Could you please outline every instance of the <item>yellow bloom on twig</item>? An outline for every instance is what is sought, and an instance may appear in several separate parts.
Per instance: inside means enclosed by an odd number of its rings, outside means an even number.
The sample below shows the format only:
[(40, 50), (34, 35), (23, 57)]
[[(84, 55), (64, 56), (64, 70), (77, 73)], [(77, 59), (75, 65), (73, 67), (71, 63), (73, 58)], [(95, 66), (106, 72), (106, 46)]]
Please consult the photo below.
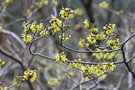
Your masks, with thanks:
[(54, 59), (55, 57), (56, 61), (61, 62), (65, 62), (69, 60), (66, 58), (66, 54), (63, 52), (59, 54), (59, 53), (54, 54)]
[(37, 75), (37, 71), (35, 70), (29, 70), (29, 69), (25, 71), (24, 72), (23, 78), (26, 80), (33, 82), (35, 81)]
[(71, 35), (65, 34), (64, 33), (60, 35), (59, 38), (63, 40), (61, 41), (65, 41), (71, 38)]
[(32, 41), (32, 36), (30, 34), (26, 34), (25, 32), (21, 34), (22, 40), (26, 43), (28, 43)]
[(90, 27), (90, 23), (88, 19), (85, 19), (83, 23), (84, 23), (84, 28), (89, 28)]
[(60, 14), (59, 14), (62, 19), (67, 19), (72, 18), (73, 14), (73, 10), (70, 8), (63, 8), (60, 10)]
[(99, 6), (103, 8), (108, 8), (109, 4), (106, 2), (104, 1), (100, 3)]

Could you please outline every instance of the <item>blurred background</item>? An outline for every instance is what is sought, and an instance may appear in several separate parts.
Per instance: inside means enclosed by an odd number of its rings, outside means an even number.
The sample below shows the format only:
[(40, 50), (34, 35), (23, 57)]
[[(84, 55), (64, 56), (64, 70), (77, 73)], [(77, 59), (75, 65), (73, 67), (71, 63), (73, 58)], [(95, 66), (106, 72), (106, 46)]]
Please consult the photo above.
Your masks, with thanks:
[[(68, 7), (76, 11), (76, 15), (71, 19), (64, 22), (72, 26), (70, 30), (67, 33), (72, 35), (72, 38), (64, 43), (66, 45), (72, 48), (80, 50), (86, 50), (78, 45), (78, 40), (81, 38), (86, 38), (85, 33), (83, 21), (86, 19), (90, 20), (90, 22), (94, 24), (101, 30), (103, 29), (102, 27), (106, 24), (116, 24), (115, 32), (121, 43), (124, 41), (134, 33), (135, 23), (135, 0), (0, 0), (0, 49), (1, 47), (0, 54), (0, 58), (5, 61), (5, 65), (1, 67), (0, 72), (0, 85), (4, 87), (10, 86), (15, 83), (15, 77), (23, 74), (23, 70), (21, 64), (22, 63), (27, 67), (31, 67), (28, 69), (33, 69), (37, 70), (37, 77), (35, 82), (33, 83), (35, 90), (70, 90), (76, 86), (83, 81), (84, 75), (79, 71), (77, 69), (67, 70), (66, 67), (69, 64), (64, 64), (53, 61), (37, 56), (33, 56), (29, 53), (28, 48), (29, 44), (25, 43), (21, 40), (21, 34), (23, 30), (22, 26), (24, 21), (27, 22), (33, 22), (34, 20), (39, 22), (41, 21), (44, 25), (44, 27), (48, 27), (50, 24), (51, 15), (58, 16), (56, 17), (60, 18), (59, 13), (62, 8)], [(129, 73), (124, 64), (117, 64), (115, 71), (108, 73), (106, 79), (96, 80), (97, 84), (95, 88), (89, 90), (135, 90), (135, 81), (132, 77), (131, 73)], [(41, 39), (34, 43), (32, 49), (41, 54), (46, 55), (53, 58), (54, 53), (63, 51), (67, 54), (67, 58), (72, 60), (80, 58), (85, 61), (96, 62), (101, 62), (96, 59), (91, 53), (78, 53), (67, 50), (60, 46), (59, 38), (58, 37), (59, 33)], [(125, 55), (127, 59), (133, 56), (135, 52), (135, 41), (133, 37), (125, 46), (125, 51), (126, 55)], [(89, 87), (93, 86), (93, 82), (86, 82), (74, 89), (77, 90), (88, 90)], [(12, 90), (30, 90), (28, 84), (24, 82), (21, 86), (16, 86), (10, 89)], [(119, 51), (115, 58), (108, 60), (102, 60), (105, 62), (109, 62), (114, 60), (117, 61), (122, 61), (122, 55)], [(131, 69), (135, 72), (135, 59), (129, 63)], [(109, 6), (106, 8), (101, 7), (99, 4), (105, 1)]]

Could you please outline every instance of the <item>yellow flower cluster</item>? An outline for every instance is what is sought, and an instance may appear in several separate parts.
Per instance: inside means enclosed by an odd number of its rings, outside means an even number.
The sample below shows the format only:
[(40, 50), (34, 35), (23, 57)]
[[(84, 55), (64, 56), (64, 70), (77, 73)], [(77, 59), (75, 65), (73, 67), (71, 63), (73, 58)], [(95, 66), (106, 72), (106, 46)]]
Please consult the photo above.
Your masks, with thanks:
[(48, 84), (53, 85), (57, 85), (59, 82), (60, 81), (56, 78), (49, 78), (48, 83)]
[(56, 78), (50, 77), (48, 79), (48, 84), (53, 85), (53, 86), (58, 85), (59, 81), (63, 79), (63, 76), (60, 76)]
[(83, 23), (84, 23), (84, 28), (89, 28), (90, 27), (90, 23), (88, 19), (85, 19)]
[(97, 40), (103, 40), (105, 38), (105, 34), (97, 34), (96, 37)]
[(120, 15), (121, 13), (122, 15), (124, 11), (123, 10), (120, 10), (116, 11), (116, 14)]
[(52, 34), (53, 34), (59, 31), (61, 29), (56, 25), (52, 25), (48, 27), (48, 31)]
[[(117, 36), (116, 35), (114, 32), (114, 30), (116, 26), (115, 24), (107, 24), (103, 27), (104, 31), (99, 31), (94, 24), (90, 23), (88, 19), (85, 19), (84, 24), (84, 28), (88, 29), (87, 30), (87, 32), (85, 32), (88, 36), (87, 35), (87, 40), (89, 43), (87, 43), (87, 46), (90, 42), (90, 44), (98, 44), (97, 41), (101, 41), (106, 39), (110, 39)], [(115, 39), (117, 40), (108, 40), (107, 43), (109, 45), (113, 48), (116, 48), (117, 45), (119, 45), (119, 39)], [(78, 44), (82, 47), (84, 47), (85, 43), (86, 45), (85, 41), (84, 40), (80, 40)], [(98, 59), (102, 58), (104, 55), (101, 54), (103, 53), (99, 53), (99, 55), (102, 57), (98, 57)], [(112, 58), (107, 56), (109, 55), (109, 54), (107, 54), (105, 55), (107, 59)], [(97, 56), (97, 54), (93, 54), (96, 56)]]
[(49, 33), (49, 31), (45, 29), (46, 30), (43, 30), (39, 33), (42, 37), (44, 35), (48, 35)]
[(35, 70), (26, 70), (24, 73), (23, 77), (26, 81), (27, 80), (31, 82), (34, 82), (36, 78), (37, 75), (37, 71)]
[(60, 16), (61, 18), (66, 20), (67, 19), (72, 18), (73, 14), (73, 10), (70, 8), (62, 8), (60, 11)]
[(35, 2), (35, 6), (38, 7), (42, 8), (41, 7), (43, 6), (43, 2), (39, 1), (40, 2)]
[(62, 33), (64, 34), (62, 34), (58, 37), (61, 39), (62, 37), (62, 41), (65, 41), (71, 38), (71, 35), (69, 35)]
[(80, 39), (78, 44), (82, 47), (88, 47), (89, 45), (89, 43), (86, 43), (84, 39)]
[(66, 54), (63, 52), (59, 54), (58, 53), (54, 54), (54, 59), (55, 57), (56, 61), (61, 62), (65, 62), (69, 60), (66, 58)]
[(51, 15), (51, 18), (50, 23), (54, 25), (59, 25), (60, 28), (62, 21), (55, 17), (56, 16)]
[(71, 28), (71, 25), (63, 25), (63, 26), (66, 30)]
[[(115, 52), (110, 52), (112, 53), (93, 53), (92, 55), (96, 57), (96, 59), (98, 59), (99, 60), (103, 58), (103, 59), (107, 59), (108, 60), (113, 58), (115, 54)], [(97, 51), (104, 51), (108, 49), (100, 50), (102, 49), (97, 49)]]
[[(74, 62), (68, 64), (70, 65), (67, 66), (67, 70), (68, 69), (74, 68), (73, 67), (78, 69), (82, 71), (84, 75), (87, 75), (92, 74), (98, 76), (100, 77), (98, 78), (102, 78), (106, 76), (105, 73), (110, 72), (108, 71), (113, 71), (116, 67), (114, 63), (112, 62), (113, 63), (105, 62), (102, 64), (94, 64), (90, 66), (84, 67), (86, 66), (82, 66), (84, 65), (80, 63), (81, 61), (81, 59), (77, 59), (79, 60), (74, 60)], [(89, 78), (87, 77), (85, 78), (83, 79), (85, 80), (89, 80)]]
[(67, 72), (66, 75), (69, 79), (70, 78), (75, 74), (72, 72)]
[(88, 41), (92, 44), (93, 44), (97, 43), (95, 35), (89, 35), (87, 38)]
[(113, 48), (111, 49), (116, 49), (117, 47), (120, 43), (119, 39), (118, 38), (115, 40), (109, 40), (108, 39), (107, 44)]
[(51, 15), (51, 21), (50, 19), (51, 26), (48, 27), (49, 32), (52, 34), (53, 34), (59, 31), (62, 23), (62, 21), (55, 17), (56, 16)]
[(116, 34), (114, 33), (110, 33), (112, 34), (108, 34), (107, 37), (110, 38), (116, 37)]
[(87, 77), (83, 77), (83, 80), (86, 81), (90, 80), (89, 77), (85, 76)]
[(67, 67), (67, 69), (70, 69), (74, 67), (75, 68), (82, 70), (82, 69), (86, 67), (83, 66), (83, 64), (77, 62), (81, 62), (81, 59), (76, 59), (78, 60), (74, 60), (74, 62), (70, 63)]
[(0, 67), (5, 64), (5, 63), (1, 58), (0, 61)]
[(35, 2), (35, 6), (37, 7), (41, 7), (40, 8), (44, 5), (48, 5), (48, 0), (42, 0), (38, 2)]
[(107, 24), (102, 28), (106, 30), (106, 34), (108, 34), (113, 33), (116, 26), (115, 24)]
[(84, 28), (85, 28), (89, 31), (85, 33), (88, 34), (87, 38), (87, 42), (88, 40), (90, 44), (96, 44), (97, 42), (97, 40), (101, 40), (105, 39), (105, 35), (103, 31), (101, 33), (96, 26), (94, 24), (90, 23), (88, 19), (85, 19), (83, 23), (84, 23)]
[(105, 34), (101, 32), (102, 33), (97, 34), (98, 32), (98, 28), (92, 27), (94, 28), (89, 29), (89, 33), (87, 39), (91, 44), (93, 44), (97, 43), (97, 40), (101, 40), (105, 39)]
[(24, 31), (21, 35), (22, 39), (25, 43), (27, 43), (31, 42), (32, 38), (33, 37), (29, 34), (26, 34)]
[(100, 3), (99, 6), (103, 8), (108, 8), (109, 6), (110, 5), (106, 2), (104, 1)]
[(35, 21), (33, 22), (32, 23), (32, 24), (25, 22), (24, 21), (23, 26), (24, 30), (21, 35), (22, 39), (25, 43), (27, 43), (31, 42), (31, 41), (33, 37), (32, 38), (31, 34), (28, 33), (31, 32), (36, 33), (36, 32), (44, 30), (43, 23), (39, 23)]
[(43, 23), (39, 23), (35, 21), (33, 22), (31, 23), (33, 24), (30, 24), (26, 22), (23, 23), (23, 27), (25, 31), (30, 31), (34, 33), (41, 30), (42, 28), (43, 30)]
[(34, 82), (36, 78), (37, 74), (37, 71), (35, 70), (29, 70), (29, 69), (25, 71), (24, 72), (23, 76), (18, 76), (14, 78), (15, 82), (18, 82), (19, 87), (20, 86), (22, 82), (27, 81), (25, 80), (32, 82)]
[(78, 15), (82, 15), (83, 12), (82, 9), (78, 8), (74, 10), (74, 14)]
[(98, 76), (100, 77), (98, 78), (103, 78), (106, 76), (104, 75), (106, 72), (113, 71), (116, 67), (114, 63), (107, 63), (106, 61), (106, 63), (94, 65), (92, 65), (88, 67), (86, 67), (82, 70), (85, 75), (92, 74)]

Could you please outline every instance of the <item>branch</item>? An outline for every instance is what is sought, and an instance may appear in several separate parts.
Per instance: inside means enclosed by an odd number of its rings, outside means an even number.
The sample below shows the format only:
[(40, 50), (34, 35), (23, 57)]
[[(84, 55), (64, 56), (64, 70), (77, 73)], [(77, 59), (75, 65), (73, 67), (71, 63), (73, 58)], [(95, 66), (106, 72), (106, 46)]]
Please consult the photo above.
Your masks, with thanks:
[(122, 51), (123, 58), (123, 62), (126, 66), (128, 70), (132, 75), (135, 80), (135, 74), (134, 73), (130, 68), (128, 63), (126, 62), (125, 53), (123, 49), (123, 46), (121, 51)]
[(10, 58), (19, 64), (23, 70), (24, 72), (26, 69), (26, 68), (21, 61), (21, 59), (13, 56), (12, 54), (6, 51), (0, 47), (0, 53), (1, 53), (6, 56)]

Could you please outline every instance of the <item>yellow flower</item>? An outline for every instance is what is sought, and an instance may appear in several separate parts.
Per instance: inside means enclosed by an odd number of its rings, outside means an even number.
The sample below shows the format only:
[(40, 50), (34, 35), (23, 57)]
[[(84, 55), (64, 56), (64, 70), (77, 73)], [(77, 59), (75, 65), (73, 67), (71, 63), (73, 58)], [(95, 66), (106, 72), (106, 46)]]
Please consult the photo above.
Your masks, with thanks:
[(60, 81), (56, 78), (49, 78), (48, 83), (48, 84), (53, 85), (57, 85), (59, 82)]
[(30, 24), (26, 22), (23, 22), (22, 28), (23, 26), (24, 30), (25, 31), (29, 31), (30, 29)]
[(111, 71), (113, 71), (116, 67), (112, 61), (112, 63), (108, 63), (106, 62), (102, 64), (92, 65), (88, 67), (83, 68), (82, 70), (85, 75), (92, 74), (98, 76), (100, 76), (99, 79), (104, 78), (106, 76), (105, 73)]
[(109, 84), (108, 87), (110, 88), (114, 88), (114, 85), (113, 84)]
[(114, 57), (115, 53), (113, 52), (111, 53), (105, 53), (104, 56), (105, 59), (112, 59)]
[(26, 43), (27, 43), (31, 42), (32, 38), (32, 37), (30, 34), (26, 34), (25, 32), (21, 34), (22, 40)]
[(78, 60), (74, 60), (74, 62), (70, 63), (67, 67), (66, 69), (70, 69), (74, 67), (75, 68), (82, 70), (85, 68), (81, 63), (77, 63), (77, 62), (81, 62), (81, 59), (76, 59)]
[(89, 35), (87, 38), (88, 41), (92, 44), (93, 44), (97, 43), (96, 38), (93, 36)]
[(72, 18), (73, 14), (73, 10), (70, 8), (62, 8), (60, 11), (60, 17), (63, 19), (67, 19)]
[(51, 15), (51, 18), (50, 23), (52, 24), (61, 26), (62, 21), (55, 17), (56, 16)]
[(57, 25), (53, 25), (49, 27), (48, 28), (49, 32), (53, 34), (59, 31), (60, 29)]
[(109, 4), (106, 2), (104, 1), (100, 3), (99, 6), (103, 8), (108, 8)]
[(74, 10), (74, 14), (81, 15), (82, 15), (83, 12), (82, 9), (78, 8)]
[(43, 23), (39, 23), (39, 24), (35, 21), (31, 23), (33, 24), (30, 25), (30, 29), (33, 33), (34, 32), (41, 30), (43, 27)]
[(89, 77), (84, 77), (83, 80), (86, 81), (90, 80)]
[(103, 58), (104, 54), (103, 56), (103, 53), (93, 53), (92, 55), (96, 57), (96, 59), (101, 60), (99, 59)]
[(122, 10), (118, 10), (120, 11), (116, 11), (116, 14), (120, 15), (121, 13), (122, 15), (124, 11)]
[(0, 61), (0, 67), (5, 64), (5, 63), (1, 58)]
[(66, 75), (69, 79), (70, 78), (74, 75), (73, 72), (67, 72)]
[(39, 33), (42, 37), (44, 35), (48, 35), (50, 33), (46, 30), (43, 30)]
[(27, 15), (31, 15), (32, 13), (33, 12), (29, 9), (26, 10)]
[(118, 38), (115, 40), (109, 40), (108, 39), (107, 44), (113, 48), (111, 49), (116, 49), (117, 47), (120, 43), (119, 39)]
[(89, 45), (90, 44), (86, 43), (84, 39), (80, 39), (78, 44), (82, 47), (88, 47)]
[(71, 25), (64, 25), (62, 26), (66, 29), (70, 29), (71, 27)]
[(55, 57), (56, 61), (61, 62), (65, 62), (69, 60), (66, 58), (66, 54), (63, 52), (59, 54), (58, 53), (54, 54), (54, 59)]
[(88, 30), (90, 31), (88, 32), (95, 33), (93, 32), (98, 32), (98, 28), (92, 28)]
[(71, 35), (68, 35), (63, 33), (63, 34), (59, 36), (60, 40), (62, 37), (62, 41), (65, 41), (71, 38)]
[(40, 9), (43, 5), (44, 4), (40, 1), (41, 2), (36, 2), (35, 5), (36, 7), (40, 7)]
[(37, 74), (36, 70), (28, 70), (24, 71), (23, 79), (24, 78), (26, 80), (33, 82), (35, 81)]
[(53, 4), (55, 5), (53, 6), (58, 6), (58, 2), (56, 1), (55, 0)]
[(39, 23), (35, 21), (33, 22), (31, 23), (33, 24), (30, 24), (26, 22), (23, 23), (23, 27), (25, 31), (30, 31), (34, 32), (39, 31), (42, 29), (43, 29), (43, 23)]
[(42, 1), (44, 5), (48, 5), (48, 0), (44, 0)]
[(111, 33), (107, 35), (110, 39), (111, 38), (116, 37), (116, 34), (115, 33)]
[(43, 27), (43, 23), (38, 23), (40, 24), (37, 24), (36, 28), (37, 30), (41, 30)]
[(90, 27), (90, 23), (88, 19), (85, 19), (83, 23), (84, 23), (84, 26), (85, 28), (89, 28)]
[(97, 34), (96, 37), (98, 40), (101, 40), (105, 38), (105, 34)]
[(102, 28), (106, 30), (106, 34), (108, 34), (113, 33), (116, 26), (115, 24), (107, 24)]

